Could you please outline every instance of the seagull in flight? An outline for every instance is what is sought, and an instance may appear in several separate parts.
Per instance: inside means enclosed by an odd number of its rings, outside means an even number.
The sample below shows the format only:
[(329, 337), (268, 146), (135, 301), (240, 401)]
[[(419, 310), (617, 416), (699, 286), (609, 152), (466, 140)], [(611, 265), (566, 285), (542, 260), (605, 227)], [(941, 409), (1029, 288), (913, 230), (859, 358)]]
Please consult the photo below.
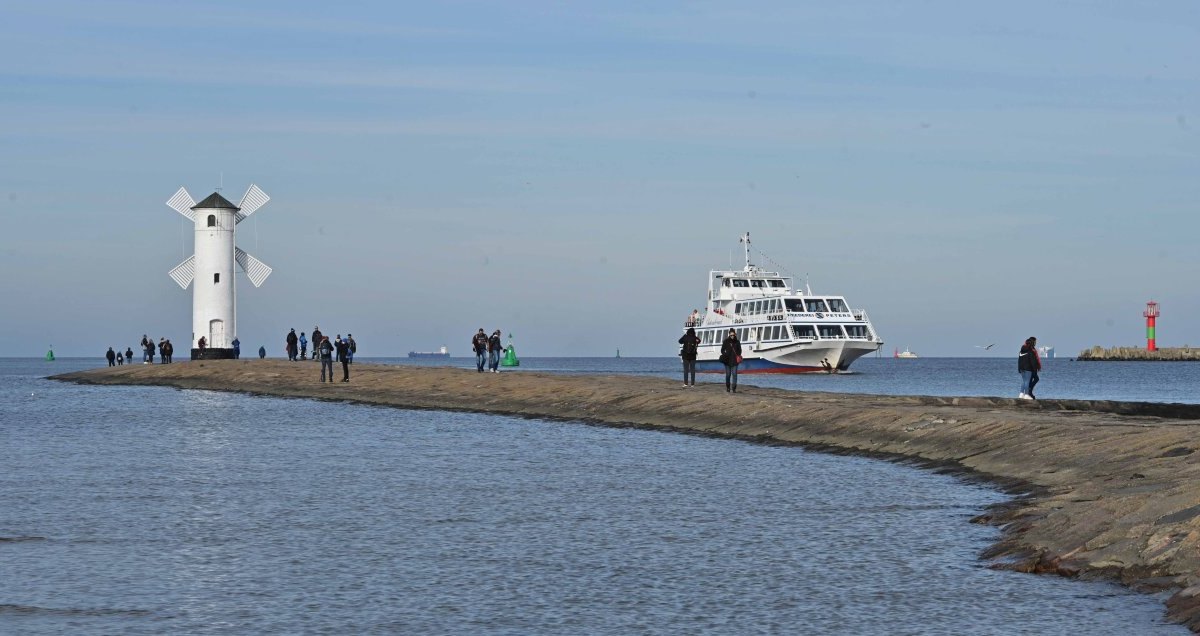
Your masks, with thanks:
[(995, 343), (993, 343), (985, 346), (979, 345), (975, 345), (976, 348), (981, 348), (985, 350), (990, 350), (994, 345), (995, 347)]

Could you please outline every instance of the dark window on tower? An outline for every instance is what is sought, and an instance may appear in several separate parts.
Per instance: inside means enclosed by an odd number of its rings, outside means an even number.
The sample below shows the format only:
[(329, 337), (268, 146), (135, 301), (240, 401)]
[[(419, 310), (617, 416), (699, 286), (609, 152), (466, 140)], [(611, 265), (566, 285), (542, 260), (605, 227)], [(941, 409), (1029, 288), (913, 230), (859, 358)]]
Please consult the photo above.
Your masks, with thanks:
[(218, 273), (214, 273), (214, 284), (218, 284), (220, 281), (220, 274)]
[(215, 227), (217, 224), (215, 215), (208, 215), (207, 220), (207, 227)]

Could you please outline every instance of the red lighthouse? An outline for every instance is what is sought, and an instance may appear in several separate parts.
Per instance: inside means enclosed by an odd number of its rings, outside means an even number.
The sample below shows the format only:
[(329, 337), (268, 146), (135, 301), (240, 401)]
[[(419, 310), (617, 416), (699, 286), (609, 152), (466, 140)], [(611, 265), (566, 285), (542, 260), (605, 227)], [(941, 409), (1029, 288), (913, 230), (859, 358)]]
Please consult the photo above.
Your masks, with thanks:
[(1143, 314), (1146, 318), (1147, 340), (1147, 350), (1152, 352), (1157, 350), (1156, 343), (1156, 318), (1160, 315), (1158, 304), (1153, 301), (1149, 301)]

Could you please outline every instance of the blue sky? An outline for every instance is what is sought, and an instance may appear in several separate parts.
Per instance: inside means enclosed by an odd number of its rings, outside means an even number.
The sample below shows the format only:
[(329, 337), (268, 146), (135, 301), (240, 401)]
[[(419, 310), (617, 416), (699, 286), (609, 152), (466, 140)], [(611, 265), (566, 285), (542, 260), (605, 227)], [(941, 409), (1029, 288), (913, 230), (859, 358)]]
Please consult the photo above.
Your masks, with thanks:
[(185, 343), (190, 334), (191, 297), (165, 275), (192, 250), (181, 217), (162, 204), (183, 184), (198, 200), (220, 185), (233, 201), (256, 182), (273, 200), (239, 229), (239, 245), (276, 269), (261, 289), (239, 280), (239, 335), (246, 345), (278, 351), (288, 327), (354, 333), (362, 355), (393, 355), (445, 345), (462, 355), (475, 328), (510, 330), (527, 355), (673, 355), (681, 320), (702, 302), (707, 270), (727, 265), (738, 235), (749, 230), (758, 248), (797, 275), (810, 275), (814, 292), (846, 294), (852, 306), (866, 308), (890, 349), (909, 347), (923, 355), (977, 355), (974, 345), (997, 342), (996, 355), (1009, 355), (1028, 334), (1070, 356), (1089, 345), (1144, 344), (1142, 308), (1150, 298), (1161, 302), (1160, 345), (1200, 344), (1199, 256), (1200, 4), (1185, 2), (1075, 1), (993, 4), (952, 2), (750, 3), (645, 3), (7, 2), (0, 26), (0, 205), (9, 229), (0, 238), (1, 349), (8, 355), (40, 355), (52, 343), (60, 355), (91, 355), (136, 343), (143, 332)]

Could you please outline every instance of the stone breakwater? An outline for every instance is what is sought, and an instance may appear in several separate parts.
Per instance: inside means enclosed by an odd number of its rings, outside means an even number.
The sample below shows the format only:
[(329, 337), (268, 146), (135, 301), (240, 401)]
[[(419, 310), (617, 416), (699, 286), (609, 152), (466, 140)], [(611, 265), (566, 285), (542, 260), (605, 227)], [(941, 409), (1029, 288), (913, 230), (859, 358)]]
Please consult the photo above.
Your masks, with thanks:
[(1176, 348), (1160, 348), (1155, 351), (1149, 351), (1143, 347), (1120, 347), (1104, 348), (1095, 346), (1081, 352), (1076, 359), (1082, 361), (1200, 361), (1200, 349), (1188, 347)]
[(1048, 400), (1033, 402), (999, 398), (948, 398), (809, 393), (747, 387), (732, 396), (716, 383), (683, 390), (676, 381), (650, 377), (558, 375), (527, 372), (479, 374), (471, 370), (353, 364), (352, 383), (319, 384), (317, 364), (243, 360), (106, 368), (55, 376), (56, 380), (105, 385), (153, 385), (287, 397), (334, 400), (417, 409), (459, 410), (650, 428), (803, 446), (820, 450), (907, 460), (988, 479), (1018, 494), (1011, 503), (996, 507), (976, 519), (1002, 527), (1002, 539), (985, 554), (1000, 566), (1022, 571), (1117, 580), (1142, 591), (1173, 591), (1167, 603), (1169, 616), (1200, 633), (1200, 452), (1200, 406)]

